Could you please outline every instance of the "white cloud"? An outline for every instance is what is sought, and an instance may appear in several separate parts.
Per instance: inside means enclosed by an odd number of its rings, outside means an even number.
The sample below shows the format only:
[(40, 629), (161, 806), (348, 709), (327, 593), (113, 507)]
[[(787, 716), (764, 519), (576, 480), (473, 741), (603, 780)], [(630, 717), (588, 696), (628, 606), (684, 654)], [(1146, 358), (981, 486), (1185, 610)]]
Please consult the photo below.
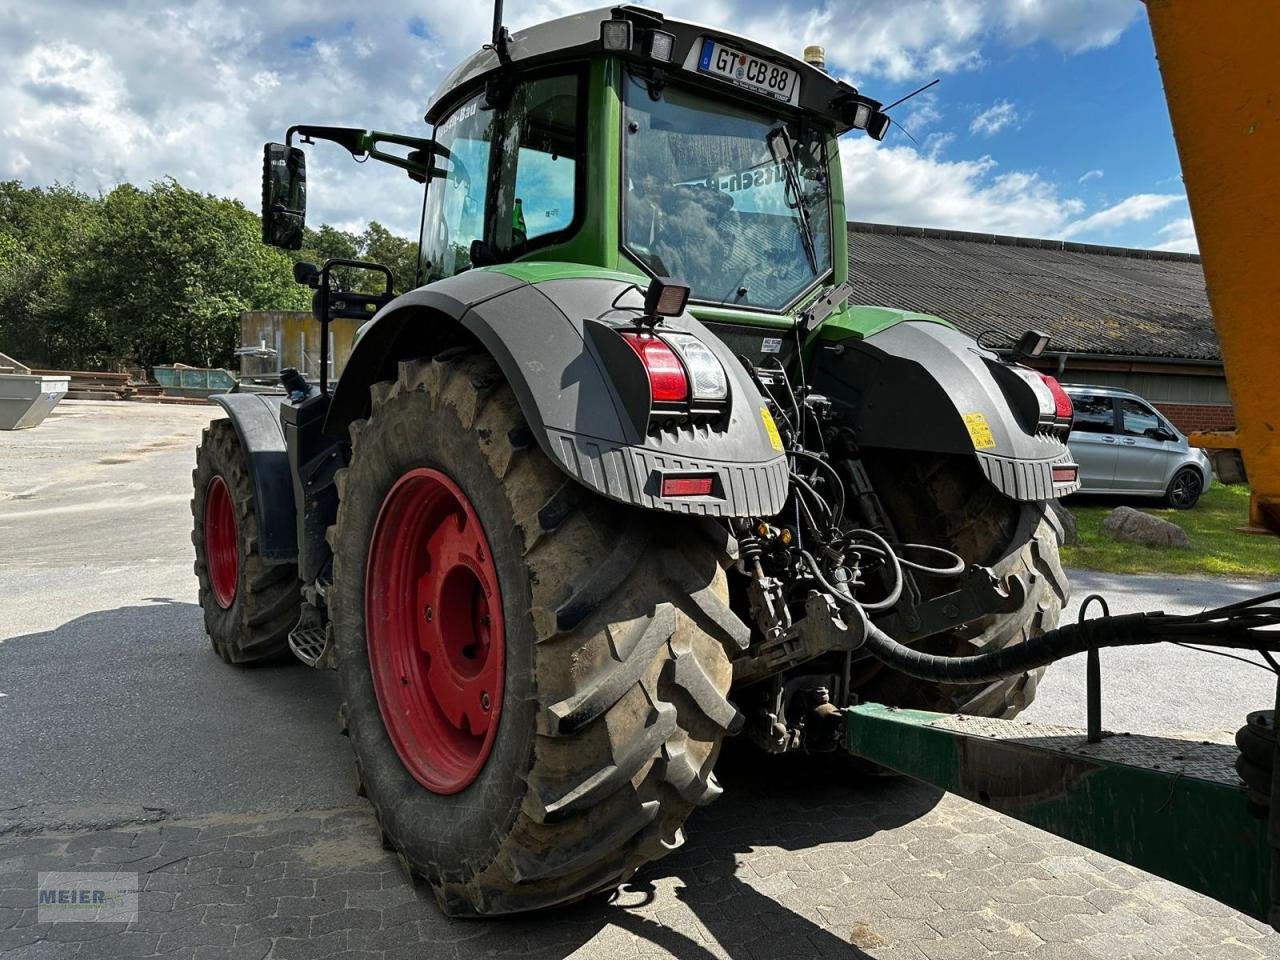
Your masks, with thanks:
[[(73, 183), (86, 191), (107, 191), (122, 180), (142, 184), (171, 174), (193, 189), (238, 197), (253, 208), (258, 202), (261, 142), (279, 138), (290, 123), (315, 122), (426, 134), (421, 114), (448, 69), (489, 39), (490, 3), (458, 4), (449, 0), (366, 0), (359, 4), (310, 4), (299, 1), (191, 0), (178, 6), (167, 0), (104, 4), (97, 0), (46, 0), (37, 4), (0, 4), (0, 178), (19, 176), (34, 184)], [(797, 55), (808, 42), (825, 43), (833, 69), (874, 82), (913, 79), (977, 66), (988, 49), (1044, 42), (1068, 52), (1111, 42), (1139, 12), (1132, 0), (1079, 0), (1087, 16), (1063, 11), (1058, 3), (1009, 0), (862, 0), (855, 6), (833, 0), (675, 0), (663, 6), (670, 15), (725, 25)], [(373, 217), (406, 234), (416, 234), (421, 192), (404, 175), (378, 166), (358, 167), (335, 146), (319, 146), (309, 152), (312, 222), (358, 225)], [(996, 210), (993, 228), (1054, 221), (1036, 213), (1064, 203), (1047, 183), (1023, 174), (997, 174), (988, 160), (944, 164), (936, 158), (946, 141), (936, 134), (925, 137), (928, 153), (915, 153), (922, 177), (931, 163), (957, 183), (964, 204)], [(598, 5), (592, 0), (524, 0), (506, 5), (507, 25), (515, 31), (545, 19)], [(1023, 218), (1000, 203), (1002, 195), (1025, 195), (1033, 205)], [(925, 100), (906, 118), (921, 129), (936, 122)], [(942, 207), (923, 202), (902, 208), (943, 217)]]
[(1142, 193), (1132, 195), (1111, 206), (1068, 224), (1061, 233), (1062, 238), (1070, 238), (1086, 233), (1110, 230), (1120, 226), (1145, 220), (1183, 199), (1178, 195)]
[(1077, 183), (1082, 184), (1094, 179), (1102, 178), (1104, 175), (1104, 170), (1095, 168), (1088, 171), (1078, 178)]
[(999, 18), (1009, 40), (1014, 43), (1030, 43), (1044, 39), (1065, 52), (1073, 54), (1107, 46), (1115, 42), (1128, 24), (1142, 14), (1142, 4), (1126, 0), (1002, 0)]
[(1061, 195), (1057, 187), (1033, 173), (1018, 171), (1000, 172), (995, 160), (985, 156), (975, 160), (947, 161), (907, 146), (879, 145), (864, 137), (846, 137), (842, 142), (842, 159), (849, 219), (1038, 237), (1056, 236), (1084, 208), (1079, 200)]
[(905, 121), (906, 126), (914, 133), (919, 133), (936, 124), (942, 119), (943, 115), (938, 99), (931, 91), (921, 94), (909, 101)]
[(1157, 232), (1159, 240), (1154, 249), (1177, 252), (1198, 253), (1198, 241), (1195, 233), (1193, 221), (1190, 217), (1183, 217), (1172, 220), (1161, 227)]
[(1007, 100), (1003, 100), (995, 103), (990, 107), (977, 114), (970, 123), (969, 130), (971, 134), (987, 136), (991, 136), (1008, 126), (1017, 122), (1019, 118), (1017, 111), (1013, 103)]

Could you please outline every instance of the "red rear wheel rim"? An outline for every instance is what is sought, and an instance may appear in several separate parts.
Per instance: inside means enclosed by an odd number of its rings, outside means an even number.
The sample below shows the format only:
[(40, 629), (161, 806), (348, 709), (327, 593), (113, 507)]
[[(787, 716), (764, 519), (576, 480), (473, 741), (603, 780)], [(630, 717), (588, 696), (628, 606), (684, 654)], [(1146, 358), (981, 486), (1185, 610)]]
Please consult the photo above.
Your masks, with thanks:
[(422, 786), (438, 794), (456, 794), (474, 781), (487, 762), (499, 724), (505, 675), (504, 623), (497, 570), (484, 530), (468, 498), (450, 478), (436, 469), (419, 468), (402, 475), (383, 501), (370, 545), (366, 582), (366, 634), (374, 688), (385, 727), (404, 766)]
[(209, 483), (205, 494), (204, 525), (206, 560), (215, 601), (225, 610), (233, 604), (237, 592), (240, 559), (237, 521), (232, 497), (223, 476), (215, 475)]

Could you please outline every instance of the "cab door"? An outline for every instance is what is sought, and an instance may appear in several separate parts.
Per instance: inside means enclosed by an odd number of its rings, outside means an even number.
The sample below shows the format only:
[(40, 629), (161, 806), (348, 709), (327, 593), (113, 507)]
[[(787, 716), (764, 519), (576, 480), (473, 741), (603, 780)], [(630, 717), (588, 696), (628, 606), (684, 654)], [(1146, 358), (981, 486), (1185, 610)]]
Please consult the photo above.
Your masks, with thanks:
[(1069, 438), (1069, 448), (1079, 467), (1079, 477), (1083, 492), (1099, 492), (1114, 489), (1117, 464), (1118, 440), (1116, 433), (1116, 414), (1114, 397), (1073, 391), (1071, 395), (1075, 411), (1074, 421)]
[(1145, 403), (1131, 398), (1121, 398), (1119, 402), (1119, 438), (1115, 483), (1116, 489), (1137, 493), (1163, 493), (1176, 460), (1181, 454), (1179, 441), (1171, 438), (1164, 422), (1158, 413)]

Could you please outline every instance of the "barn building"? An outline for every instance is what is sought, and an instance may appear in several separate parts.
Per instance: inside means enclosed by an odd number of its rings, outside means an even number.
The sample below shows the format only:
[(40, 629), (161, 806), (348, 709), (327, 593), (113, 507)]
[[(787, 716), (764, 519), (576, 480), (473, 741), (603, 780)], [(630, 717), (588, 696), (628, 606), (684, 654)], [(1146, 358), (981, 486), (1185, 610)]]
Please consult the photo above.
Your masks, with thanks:
[(1181, 431), (1233, 428), (1235, 421), (1198, 255), (1122, 248), (956, 231), (850, 222), (848, 231), (853, 302), (897, 307), (941, 316), (995, 349), (1008, 348), (1029, 328), (1052, 335), (1040, 365), (1064, 382), (1112, 386), (1130, 390), (1152, 401)]

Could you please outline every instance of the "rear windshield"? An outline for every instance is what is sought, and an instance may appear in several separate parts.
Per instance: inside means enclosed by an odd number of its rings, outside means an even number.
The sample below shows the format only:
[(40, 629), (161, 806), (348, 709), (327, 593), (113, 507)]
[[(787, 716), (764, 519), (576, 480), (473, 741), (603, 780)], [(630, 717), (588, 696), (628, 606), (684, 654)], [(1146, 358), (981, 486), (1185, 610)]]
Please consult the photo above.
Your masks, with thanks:
[[(811, 125), (772, 114), (767, 106), (752, 108), (712, 99), (671, 84), (659, 86), (639, 74), (627, 76), (624, 125), (624, 235), (627, 250), (654, 274), (672, 276), (690, 284), (694, 300), (781, 310), (831, 272), (829, 187), (823, 131)], [(794, 164), (778, 162), (769, 141), (785, 130)]]

